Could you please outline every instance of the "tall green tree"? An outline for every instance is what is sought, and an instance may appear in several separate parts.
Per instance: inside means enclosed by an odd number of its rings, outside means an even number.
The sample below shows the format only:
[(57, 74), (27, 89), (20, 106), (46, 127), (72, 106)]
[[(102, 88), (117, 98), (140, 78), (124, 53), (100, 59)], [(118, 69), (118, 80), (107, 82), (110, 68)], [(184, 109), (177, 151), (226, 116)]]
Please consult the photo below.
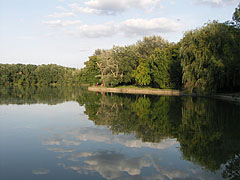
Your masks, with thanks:
[(151, 72), (153, 84), (156, 84), (157, 87), (162, 88), (166, 88), (170, 86), (170, 78), (169, 67), (169, 63), (170, 63), (165, 52), (165, 51), (159, 49), (155, 49), (154, 53), (150, 58), (151, 68)]
[(200, 93), (209, 94), (226, 90), (233, 90), (237, 91), (240, 87), (239, 73), (240, 67), (240, 46), (239, 41), (237, 37), (239, 37), (237, 31), (230, 31), (234, 27), (229, 27), (228, 25), (214, 21), (199, 29), (193, 30), (185, 33), (184, 37), (181, 41), (181, 46), (180, 50), (181, 56), (181, 63), (183, 70), (183, 81), (185, 88), (192, 92), (196, 92)]
[(132, 75), (135, 79), (136, 83), (141, 86), (145, 86), (150, 84), (151, 81), (150, 70), (149, 62), (142, 59), (141, 61), (140, 59), (140, 63), (136, 70), (134, 70)]

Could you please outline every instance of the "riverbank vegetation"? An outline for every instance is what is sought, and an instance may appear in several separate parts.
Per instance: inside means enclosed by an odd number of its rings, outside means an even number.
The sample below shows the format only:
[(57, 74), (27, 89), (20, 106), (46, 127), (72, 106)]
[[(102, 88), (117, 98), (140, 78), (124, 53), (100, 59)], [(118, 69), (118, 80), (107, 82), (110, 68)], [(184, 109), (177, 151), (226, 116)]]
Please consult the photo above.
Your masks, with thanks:
[(68, 68), (56, 65), (42, 65), (38, 66), (17, 64), (17, 65), (0, 64), (0, 85), (10, 84), (31, 85), (67, 85), (94, 84), (98, 83), (104, 86), (123, 86), (130, 85), (166, 89), (184, 89), (192, 93), (207, 94), (211, 94), (223, 92), (240, 92), (240, 35), (240, 4), (234, 11), (232, 20), (224, 23), (220, 23), (216, 21), (209, 22), (200, 28), (186, 32), (181, 40), (177, 43), (171, 43), (159, 36), (154, 36), (146, 37), (132, 45), (122, 47), (114, 45), (112, 49), (98, 49), (85, 63), (85, 67), (81, 69)]
[(51, 85), (55, 86), (56, 85), (74, 85), (79, 84), (80, 80), (80, 74), (81, 70), (73, 68), (68, 68), (61, 66), (53, 64), (47, 65), (34, 65), (12, 64), (14, 65), (6, 64), (0, 64), (0, 85), (36, 85), (40, 86)]

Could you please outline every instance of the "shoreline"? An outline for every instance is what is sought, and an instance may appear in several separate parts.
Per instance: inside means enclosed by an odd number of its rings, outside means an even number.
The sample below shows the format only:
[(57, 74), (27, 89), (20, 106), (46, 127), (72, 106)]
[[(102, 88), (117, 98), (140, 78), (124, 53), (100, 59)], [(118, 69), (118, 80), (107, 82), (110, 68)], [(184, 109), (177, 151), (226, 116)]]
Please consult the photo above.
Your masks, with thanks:
[(162, 95), (175, 96), (186, 95), (190, 95), (192, 94), (187, 94), (182, 91), (178, 90), (167, 90), (155, 89), (157, 90), (151, 89), (146, 89), (128, 88), (112, 88), (102, 87), (90, 86), (92, 87), (88, 87), (88, 89), (89, 91), (100, 92), (120, 93), (127, 94), (140, 94), (157, 95)]
[[(88, 91), (99, 92), (117, 93), (120, 94), (133, 94), (158, 95), (177, 96), (196, 96), (198, 95), (194, 94), (187, 93), (183, 91), (178, 90), (174, 90), (150, 89), (146, 89), (128, 88), (114, 88), (102, 87), (90, 86), (89, 88), (88, 86)], [(237, 94), (217, 94), (209, 96), (203, 96), (206, 97), (218, 99), (234, 102), (236, 102), (240, 103), (240, 97), (239, 93), (235, 93)]]

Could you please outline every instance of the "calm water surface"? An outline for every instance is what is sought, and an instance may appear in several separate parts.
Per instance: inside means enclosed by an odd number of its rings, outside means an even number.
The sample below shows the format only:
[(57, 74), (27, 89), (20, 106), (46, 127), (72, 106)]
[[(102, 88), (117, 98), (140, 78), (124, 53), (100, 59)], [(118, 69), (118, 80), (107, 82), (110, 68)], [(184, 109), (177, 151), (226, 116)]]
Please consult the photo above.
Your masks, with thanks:
[(85, 88), (26, 88), (20, 87), (8, 88), (0, 88), (0, 180), (31, 179), (65, 179), (69, 180), (80, 179), (152, 179), (218, 179), (228, 179), (235, 180), (240, 179), (240, 105), (222, 101), (204, 98), (182, 97), (100, 94), (88, 92)]

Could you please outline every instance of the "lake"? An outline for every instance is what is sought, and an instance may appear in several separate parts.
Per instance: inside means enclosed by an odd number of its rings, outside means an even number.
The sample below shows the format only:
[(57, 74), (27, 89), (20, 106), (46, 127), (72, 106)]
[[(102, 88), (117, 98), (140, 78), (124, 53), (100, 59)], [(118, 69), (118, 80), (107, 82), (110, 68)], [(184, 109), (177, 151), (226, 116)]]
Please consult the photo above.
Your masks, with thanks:
[(21, 87), (0, 87), (0, 180), (31, 179), (55, 179), (60, 180), (99, 179), (122, 179), (126, 180), (135, 179), (145, 179), (149, 180), (156, 179), (166, 180), (171, 179), (228, 179), (235, 180), (240, 179), (240, 104), (208, 98), (192, 97), (184, 96), (180, 97), (158, 96), (130, 95), (105, 93), (105, 94), (90, 92), (84, 87), (79, 88)]

